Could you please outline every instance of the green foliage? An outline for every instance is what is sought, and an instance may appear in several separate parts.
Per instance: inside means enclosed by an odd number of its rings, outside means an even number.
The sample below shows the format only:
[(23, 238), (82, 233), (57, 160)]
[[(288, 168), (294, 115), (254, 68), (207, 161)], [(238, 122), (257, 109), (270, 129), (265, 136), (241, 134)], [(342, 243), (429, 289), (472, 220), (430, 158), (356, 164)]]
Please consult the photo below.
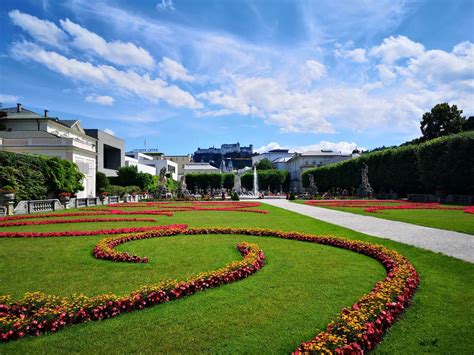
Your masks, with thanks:
[(420, 126), (424, 139), (428, 140), (444, 136), (461, 132), (463, 130), (463, 126), (466, 120), (465, 117), (461, 116), (463, 111), (458, 109), (456, 105), (449, 106), (448, 102), (447, 103), (438, 104), (432, 108), (430, 112), (427, 112), (423, 115)]
[[(278, 192), (282, 189), (287, 192), (289, 188), (289, 175), (288, 171), (284, 170), (278, 170), (274, 169), (272, 170), (257, 170), (258, 184), (261, 190), (265, 190), (269, 187), (272, 192)], [(242, 186), (248, 190), (253, 190), (253, 173), (248, 173), (242, 174), (241, 179)]]
[(232, 191), (231, 194), (231, 200), (235, 201), (239, 201), (240, 199), (238, 193), (236, 191)]
[(110, 184), (109, 180), (105, 174), (101, 172), (97, 172), (96, 175), (96, 192), (100, 192), (107, 191), (108, 187), (109, 189)]
[(465, 132), (458, 134), (436, 139), (417, 145), (411, 145), (364, 154), (358, 158), (309, 170), (303, 173), (303, 187), (309, 187), (308, 175), (312, 174), (319, 189), (324, 192), (336, 187), (352, 190), (358, 187), (361, 182), (361, 169), (364, 162), (369, 166), (369, 182), (376, 192), (388, 192), (392, 190), (400, 194), (413, 193), (440, 192), (462, 194), (474, 194), (474, 141), (474, 132)]
[(256, 164), (256, 169), (259, 170), (270, 170), (275, 169), (274, 165), (273, 164), (269, 159), (265, 158), (261, 160)]
[(289, 200), (296, 200), (296, 196), (294, 192), (291, 192), (289, 198)]
[(125, 167), (120, 167), (117, 171), (117, 177), (111, 181), (115, 184), (117, 185), (122, 186), (138, 185), (138, 170), (137, 166), (127, 166)]
[[(135, 183), (144, 191), (151, 192), (155, 192), (158, 186), (158, 176), (142, 172), (139, 172), (136, 176)], [(171, 180), (170, 178), (168, 181)]]
[(44, 199), (50, 197), (54, 197), (61, 192), (66, 192), (75, 193), (83, 189), (81, 182), (84, 176), (79, 170), (75, 163), (55, 157), (51, 157), (13, 153), (0, 151), (0, 185), (10, 185), (14, 187), (16, 191), (16, 200)]
[(126, 192), (126, 187), (115, 185), (110, 185), (107, 190), (110, 196), (123, 196)]
[(197, 189), (207, 190), (210, 186), (212, 189), (218, 189), (222, 188), (223, 184), (223, 174), (217, 173), (206, 173), (202, 174), (189, 174), (185, 175), (185, 179), (188, 190), (193, 191)]
[(233, 173), (225, 173), (227, 174), (222, 174), (222, 187), (227, 190), (232, 190), (234, 186), (235, 176)]
[(463, 127), (463, 131), (470, 131), (474, 130), (474, 116), (471, 116), (464, 122)]
[(450, 194), (474, 194), (474, 131), (470, 131), (453, 136), (444, 137), (427, 142), (419, 146), (417, 160), (421, 182), (429, 191)]

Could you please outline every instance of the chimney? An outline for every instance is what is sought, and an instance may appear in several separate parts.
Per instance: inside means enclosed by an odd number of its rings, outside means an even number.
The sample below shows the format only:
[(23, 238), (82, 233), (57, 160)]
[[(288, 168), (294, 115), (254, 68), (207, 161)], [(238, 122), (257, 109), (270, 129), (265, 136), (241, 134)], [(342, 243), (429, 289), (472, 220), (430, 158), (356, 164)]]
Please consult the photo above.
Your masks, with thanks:
[(17, 113), (20, 113), (22, 109), (22, 104), (21, 103), (17, 103)]
[(49, 111), (45, 109), (44, 112), (44, 117), (47, 118), (48, 117), (48, 113)]

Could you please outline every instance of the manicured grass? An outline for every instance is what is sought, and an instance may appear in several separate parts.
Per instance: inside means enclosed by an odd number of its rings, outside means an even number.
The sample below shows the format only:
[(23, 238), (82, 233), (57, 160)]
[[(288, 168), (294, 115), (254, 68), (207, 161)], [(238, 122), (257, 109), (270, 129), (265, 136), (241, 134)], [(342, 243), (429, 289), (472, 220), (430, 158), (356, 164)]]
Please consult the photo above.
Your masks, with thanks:
[[(91, 295), (107, 292), (125, 294), (142, 285), (170, 278), (180, 279), (201, 271), (212, 270), (240, 257), (235, 248), (237, 242), (248, 241), (257, 243), (265, 252), (268, 263), (263, 269), (245, 280), (201, 293), (188, 298), (103, 321), (72, 326), (53, 334), (1, 344), (1, 353), (24, 352), (56, 353), (61, 352), (260, 352), (291, 352), (301, 341), (308, 340), (326, 325), (343, 306), (349, 306), (369, 290), (384, 274), (383, 268), (370, 258), (347, 251), (316, 244), (262, 237), (205, 235), (201, 236), (183, 236), (136, 241), (123, 245), (118, 248), (150, 258), (149, 264), (114, 263), (93, 258), (91, 253), (100, 236), (32, 239), (0, 239), (0, 267), (1, 273), (0, 294), (10, 293), (17, 298), (27, 291), (41, 290), (50, 293), (64, 295), (79, 292)], [(195, 212), (177, 213), (172, 217), (157, 217), (158, 224), (187, 223), (191, 226), (214, 226), (259, 227), (333, 235), (383, 244), (400, 252), (414, 265), (421, 277), (421, 285), (412, 305), (394, 326), (376, 351), (382, 353), (470, 353), (474, 350), (473, 301), (474, 268), (472, 264), (391, 241), (371, 237), (264, 204), (270, 215), (233, 212)], [(81, 223), (53, 226), (60, 230), (105, 228), (94, 224)], [(8, 230), (51, 230), (51, 226), (9, 227)], [(114, 223), (112, 227), (139, 226), (136, 222)]]
[[(327, 208), (347, 212), (374, 217), (397, 221), (405, 222), (423, 226), (442, 229), (455, 231), (474, 235), (474, 215), (455, 210), (384, 210), (376, 213), (364, 212), (364, 208), (344, 207), (335, 207), (317, 206), (320, 207)], [(294, 202), (301, 203), (305, 202), (300, 200)]]

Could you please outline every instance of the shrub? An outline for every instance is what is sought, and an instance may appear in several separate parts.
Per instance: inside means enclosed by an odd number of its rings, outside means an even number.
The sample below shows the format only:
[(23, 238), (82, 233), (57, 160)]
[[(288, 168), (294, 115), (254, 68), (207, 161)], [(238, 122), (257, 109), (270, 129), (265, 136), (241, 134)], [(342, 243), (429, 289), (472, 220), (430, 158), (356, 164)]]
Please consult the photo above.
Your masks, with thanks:
[(227, 174), (222, 174), (222, 187), (227, 190), (232, 190), (234, 186), (235, 176), (233, 173), (225, 173)]
[(309, 170), (303, 173), (303, 187), (309, 187), (309, 174), (312, 174), (319, 189), (324, 192), (336, 187), (350, 190), (358, 187), (361, 182), (360, 172), (364, 162), (369, 166), (369, 181), (373, 189), (377, 192), (386, 192), (392, 190), (400, 194), (415, 193), (437, 192), (463, 194), (474, 194), (474, 153), (474, 132), (464, 132), (459, 134), (439, 138), (417, 145), (410, 145), (378, 151), (362, 155), (358, 158)]
[(235, 191), (234, 190), (231, 194), (231, 200), (235, 201), (239, 201), (240, 199), (238, 193)]
[(294, 192), (291, 192), (289, 198), (289, 200), (296, 200), (296, 197)]
[(75, 163), (55, 157), (51, 157), (35, 155), (22, 154), (0, 151), (0, 185), (11, 185), (16, 191), (16, 200), (23, 200), (42, 199), (55, 196), (60, 192), (66, 192), (75, 193), (83, 189), (81, 182), (84, 176), (79, 170)]
[[(259, 187), (264, 190), (270, 188), (271, 191), (274, 192), (280, 191), (281, 187), (284, 191), (288, 191), (289, 185), (289, 175), (288, 171), (284, 170), (257, 170), (258, 182)], [(253, 190), (253, 173), (246, 173), (241, 176), (241, 180), (242, 186), (248, 190)]]
[(96, 192), (100, 192), (105, 191), (109, 188), (110, 184), (109, 180), (105, 174), (101, 172), (97, 172), (96, 175)]
[(202, 174), (189, 174), (185, 175), (185, 179), (187, 187), (190, 191), (194, 191), (195, 189), (199, 189), (206, 190), (209, 186), (213, 189), (218, 189), (222, 188), (222, 182), (223, 178), (221, 173), (204, 173)]

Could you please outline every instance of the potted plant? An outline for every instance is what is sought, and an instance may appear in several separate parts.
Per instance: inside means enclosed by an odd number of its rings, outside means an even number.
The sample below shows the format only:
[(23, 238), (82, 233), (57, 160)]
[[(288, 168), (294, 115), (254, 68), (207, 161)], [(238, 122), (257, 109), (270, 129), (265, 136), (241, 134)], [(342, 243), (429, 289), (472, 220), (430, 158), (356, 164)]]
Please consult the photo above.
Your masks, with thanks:
[(5, 200), (8, 201), (13, 201), (15, 197), (15, 193), (16, 191), (13, 187), (9, 185), (6, 185), (0, 188), (0, 193)]
[(59, 198), (62, 203), (68, 202), (70, 199), (72, 194), (69, 192), (60, 192), (58, 195)]

